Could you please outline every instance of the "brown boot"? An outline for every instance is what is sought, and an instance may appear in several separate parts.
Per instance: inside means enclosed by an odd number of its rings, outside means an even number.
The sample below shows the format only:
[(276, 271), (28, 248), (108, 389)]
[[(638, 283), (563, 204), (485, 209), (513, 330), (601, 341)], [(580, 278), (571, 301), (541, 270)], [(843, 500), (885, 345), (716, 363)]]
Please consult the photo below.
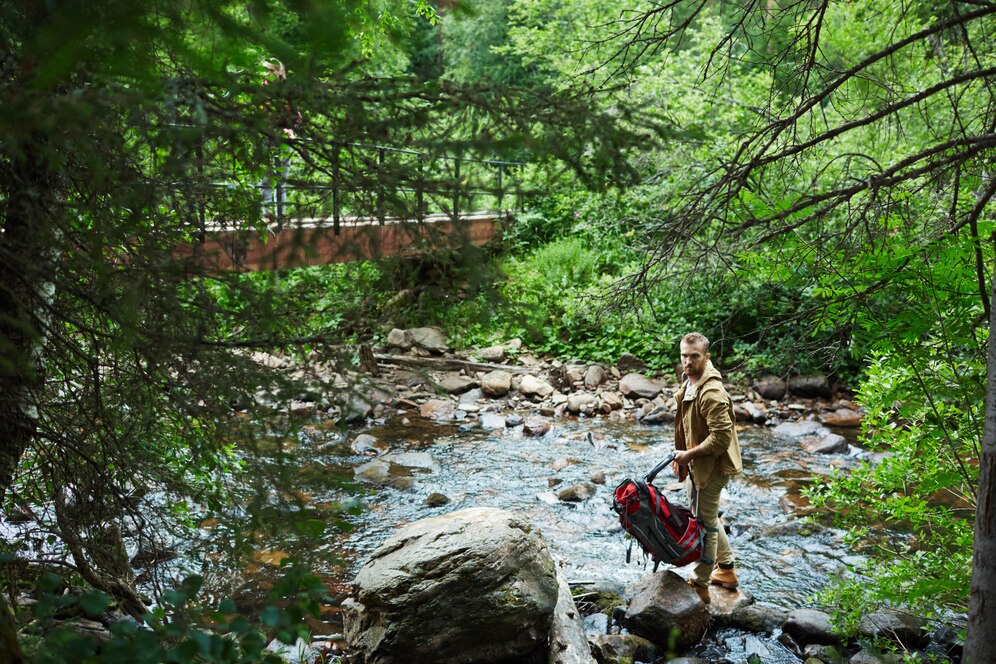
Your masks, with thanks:
[(694, 578), (689, 578), (687, 581), (689, 585), (693, 588), (700, 599), (705, 604), (709, 604), (711, 600), (708, 585), (699, 585)]
[(717, 585), (730, 590), (735, 590), (738, 586), (738, 580), (732, 563), (721, 563), (713, 569), (710, 578), (711, 585)]

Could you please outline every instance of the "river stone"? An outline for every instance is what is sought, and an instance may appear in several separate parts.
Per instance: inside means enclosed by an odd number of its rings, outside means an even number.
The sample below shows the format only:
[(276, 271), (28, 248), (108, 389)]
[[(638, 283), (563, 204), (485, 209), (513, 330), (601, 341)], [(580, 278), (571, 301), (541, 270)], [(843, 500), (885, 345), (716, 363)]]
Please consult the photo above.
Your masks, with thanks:
[(403, 330), (395, 328), (389, 332), (386, 342), (387, 346), (407, 350), (411, 348), (412, 342), (408, 334)]
[(818, 422), (811, 420), (803, 420), (805, 421), (788, 422), (784, 422), (775, 427), (772, 431), (776, 436), (794, 441), (797, 441), (807, 436), (814, 436), (823, 437), (828, 436), (830, 432)]
[[(601, 633), (593, 635), (590, 639), (591, 648), (595, 652), (597, 661), (608, 664), (619, 664), (623, 662), (650, 662), (657, 661), (661, 654), (653, 643), (647, 639), (634, 634), (607, 634)], [(676, 660), (667, 660), (671, 662)]]
[(803, 448), (810, 453), (827, 454), (843, 454), (848, 452), (849, 448), (848, 444), (843, 435), (831, 433), (821, 439), (808, 441), (803, 444)]
[(437, 399), (428, 399), (420, 408), (420, 413), (422, 417), (429, 419), (440, 421), (451, 420), (454, 416), (456, 408), (454, 401)]
[(928, 636), (924, 631), (927, 622), (922, 618), (906, 613), (890, 609), (884, 608), (862, 617), (858, 626), (859, 634), (872, 638), (886, 637), (908, 648), (922, 648), (926, 646), (929, 640)]
[(595, 404), (597, 399), (594, 395), (587, 393), (577, 393), (568, 397), (566, 409), (573, 414), (578, 414), (587, 408), (589, 412)]
[(517, 388), (521, 395), (531, 398), (544, 398), (550, 395), (555, 391), (553, 386), (546, 381), (529, 374), (523, 376)]
[(626, 591), (632, 596), (624, 616), (624, 622), (630, 631), (646, 638), (666, 649), (673, 629), (677, 630), (675, 648), (682, 649), (698, 643), (707, 630), (709, 623), (709, 612), (692, 587), (671, 570), (662, 573), (648, 574)]
[(369, 434), (360, 434), (351, 442), (350, 446), (352, 451), (357, 454), (374, 456), (385, 453), (389, 450), (389, 446), (375, 437)]
[(495, 370), (484, 375), (481, 379), (481, 389), (484, 394), (490, 397), (498, 397), (505, 396), (511, 390), (512, 377), (511, 373), (501, 370)]
[(489, 347), (481, 348), (474, 353), (476, 357), (485, 362), (496, 363), (504, 361), (506, 356), (506, 352), (504, 347), (500, 345), (494, 345)]
[(438, 492), (433, 492), (428, 495), (425, 502), (428, 507), (440, 507), (449, 503), (450, 501), (449, 497), (442, 493)]
[(496, 413), (482, 413), (480, 416), (480, 424), (483, 429), (490, 430), (500, 430), (506, 428), (506, 420), (504, 416)]
[(623, 408), (623, 397), (619, 394), (615, 392), (604, 392), (601, 396), (602, 402), (611, 410), (618, 410)]
[(646, 370), (646, 364), (634, 354), (626, 352), (619, 356), (616, 366), (621, 373), (624, 374), (632, 372), (641, 372)]
[(596, 364), (588, 367), (584, 376), (584, 384), (587, 389), (591, 390), (595, 389), (605, 382), (607, 376), (604, 367)]
[(628, 373), (621, 380), (619, 386), (620, 391), (624, 396), (632, 399), (637, 398), (641, 398), (652, 399), (658, 395), (663, 388), (663, 384), (658, 381), (652, 380), (641, 374), (637, 373)]
[(849, 664), (900, 664), (904, 661), (902, 655), (897, 653), (885, 652), (879, 653), (863, 649), (857, 653), (849, 660)]
[(813, 643), (831, 645), (839, 643), (841, 639), (834, 632), (830, 620), (830, 616), (824, 612), (811, 609), (796, 609), (788, 614), (782, 626), (783, 631), (791, 636), (802, 645)]
[(422, 327), (407, 329), (407, 334), (413, 345), (436, 354), (440, 354), (450, 350), (444, 334), (440, 329), (433, 327)]
[(595, 495), (597, 489), (595, 485), (589, 482), (583, 482), (562, 489), (557, 495), (560, 501), (569, 502), (582, 502), (589, 499)]
[(448, 394), (461, 394), (478, 386), (477, 380), (458, 374), (451, 374), (446, 376), (436, 384), (439, 389)]
[(781, 627), (787, 616), (784, 612), (772, 606), (751, 604), (743, 606), (738, 606), (728, 613), (716, 613), (715, 617), (718, 625), (737, 628), (748, 632), (772, 634)]
[(375, 550), (354, 580), (351, 597), (342, 604), (345, 631), (351, 661), (366, 664), (397, 664), (413, 662), (446, 662), (456, 664), (471, 664), (531, 658), (546, 650), (559, 593), (555, 565), (540, 534), (529, 522), (510, 512), (489, 508), (473, 508), (415, 522), (404, 527)]
[(580, 613), (572, 596), (569, 584), (561, 569), (557, 566), (556, 573), (558, 593), (550, 634), (548, 664), (596, 664), (586, 636)]
[(787, 392), (787, 386), (785, 382), (777, 376), (771, 375), (765, 375), (750, 387), (762, 398), (769, 401), (778, 401), (784, 398)]
[(543, 436), (549, 431), (551, 427), (550, 423), (543, 419), (536, 417), (530, 417), (525, 420), (523, 424), (523, 435), (531, 437), (539, 437)]
[(749, 413), (751, 421), (752, 421), (756, 424), (763, 424), (767, 419), (767, 413), (765, 409), (750, 401), (747, 401), (742, 404), (744, 409)]
[(505, 417), (506, 423), (506, 427), (510, 428), (519, 426), (524, 424), (524, 419), (521, 415), (513, 414)]
[(484, 393), (478, 386), (459, 395), (458, 400), (459, 404), (464, 405), (469, 405), (476, 404), (479, 400), (484, 398)]
[(585, 367), (582, 365), (564, 365), (561, 370), (562, 380), (566, 387), (573, 387), (574, 384), (583, 382), (585, 375)]
[(830, 398), (832, 395), (827, 377), (821, 374), (814, 374), (812, 375), (802, 375), (790, 377), (788, 381), (788, 391), (795, 396), (805, 398)]
[(806, 663), (811, 661), (817, 664), (845, 664), (849, 658), (838, 648), (831, 645), (809, 644), (804, 649), (803, 655), (807, 658)]
[(819, 419), (825, 424), (829, 426), (846, 427), (856, 427), (860, 426), (862, 417), (860, 413), (849, 408), (840, 408), (832, 412), (819, 414)]

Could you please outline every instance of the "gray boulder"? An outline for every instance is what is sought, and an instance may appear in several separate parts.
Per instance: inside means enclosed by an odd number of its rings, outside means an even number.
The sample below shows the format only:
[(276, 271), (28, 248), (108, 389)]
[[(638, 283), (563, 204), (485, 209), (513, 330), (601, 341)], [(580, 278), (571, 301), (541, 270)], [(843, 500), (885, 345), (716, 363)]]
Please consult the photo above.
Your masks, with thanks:
[(495, 370), (484, 375), (481, 379), (481, 389), (484, 395), (491, 397), (498, 397), (505, 396), (510, 391), (512, 382), (512, 377), (511, 373), (501, 370)]
[(541, 399), (551, 395), (555, 391), (554, 387), (544, 380), (536, 377), (530, 374), (524, 375), (517, 388), (521, 395), (530, 398), (537, 399)]
[(546, 651), (560, 591), (554, 563), (539, 532), (528, 522), (509, 512), (488, 508), (474, 508), (418, 521), (401, 529), (376, 549), (354, 580), (352, 596), (343, 603), (344, 630), (352, 662), (360, 664), (384, 664), (428, 662), (471, 664), (530, 658)]
[(924, 648), (930, 639), (924, 630), (926, 622), (923, 618), (892, 609), (884, 608), (867, 615), (860, 620), (858, 630), (861, 635), (874, 639), (884, 637), (896, 642), (908, 649)]
[(829, 430), (824, 427), (818, 422), (810, 420), (790, 422), (784, 422), (775, 427), (772, 431), (776, 436), (794, 441), (798, 441), (807, 436), (815, 436), (821, 438), (825, 437), (830, 434)]
[(776, 401), (783, 399), (787, 392), (787, 383), (777, 376), (771, 375), (767, 375), (760, 379), (751, 386), (754, 391), (765, 400)]
[(831, 433), (822, 438), (805, 442), (802, 447), (811, 453), (826, 454), (843, 454), (848, 452), (849, 446), (844, 436)]
[(432, 327), (423, 327), (421, 328), (413, 328), (406, 331), (408, 337), (413, 345), (433, 353), (443, 353), (450, 350), (444, 334), (440, 329)]
[(476, 357), (485, 362), (489, 362), (496, 363), (504, 361), (506, 357), (506, 352), (504, 347), (500, 345), (495, 345), (480, 349), (475, 352)]
[(458, 374), (451, 374), (446, 376), (436, 383), (437, 387), (444, 392), (448, 394), (461, 394), (470, 390), (478, 386), (478, 382), (471, 378)]
[(634, 634), (594, 634), (590, 640), (592, 649), (596, 654), (597, 662), (608, 664), (622, 664), (626, 662), (649, 662), (656, 661), (661, 654), (652, 642)]
[(622, 378), (619, 385), (620, 392), (625, 396), (632, 399), (639, 398), (653, 399), (661, 392), (664, 386), (662, 382), (650, 379), (643, 375), (638, 373), (629, 373)]
[(592, 394), (583, 392), (570, 395), (567, 400), (566, 405), (567, 411), (573, 414), (578, 414), (584, 411), (591, 412), (595, 405), (597, 400), (596, 396)]
[(811, 609), (798, 609), (789, 613), (782, 626), (783, 631), (788, 634), (800, 644), (804, 645), (813, 643), (831, 645), (837, 644), (841, 641), (840, 637), (834, 632), (829, 615), (823, 612)]
[(805, 398), (830, 398), (832, 395), (829, 382), (826, 376), (818, 374), (812, 375), (803, 375), (790, 377), (788, 381), (788, 391), (795, 396)]
[(672, 571), (647, 575), (626, 591), (632, 598), (625, 612), (624, 621), (629, 631), (646, 638), (667, 649), (673, 630), (676, 636), (675, 647), (682, 649), (699, 642), (708, 628), (710, 615), (708, 611), (694, 590), (680, 577)]
[(607, 375), (605, 369), (599, 365), (592, 365), (587, 368), (584, 377), (584, 384), (587, 390), (594, 390), (607, 380)]
[(558, 596), (550, 632), (550, 636), (548, 664), (595, 664), (585, 632), (580, 613), (574, 601), (569, 584), (561, 569), (557, 567), (556, 574), (558, 589)]
[(639, 358), (635, 355), (629, 352), (621, 354), (616, 364), (619, 371), (623, 374), (634, 372), (641, 372), (646, 370), (646, 364)]
[(444, 421), (452, 419), (456, 409), (456, 405), (453, 401), (441, 399), (428, 399), (420, 408), (420, 412), (421, 416), (431, 420)]

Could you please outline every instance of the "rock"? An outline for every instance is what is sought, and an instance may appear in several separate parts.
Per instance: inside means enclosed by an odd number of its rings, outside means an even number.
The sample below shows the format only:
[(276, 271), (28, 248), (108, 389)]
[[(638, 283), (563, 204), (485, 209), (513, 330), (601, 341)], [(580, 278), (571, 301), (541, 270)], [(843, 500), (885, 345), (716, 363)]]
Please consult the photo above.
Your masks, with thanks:
[(587, 393), (579, 393), (568, 396), (566, 407), (567, 411), (573, 414), (580, 414), (586, 407), (590, 411), (598, 399), (594, 395)]
[(734, 406), (734, 414), (736, 422), (753, 422), (753, 418), (752, 414), (745, 406), (745, 404), (737, 403)]
[(411, 348), (412, 344), (411, 338), (402, 330), (395, 328), (389, 332), (386, 342), (387, 346), (403, 350), (407, 350)]
[(433, 492), (428, 495), (425, 502), (428, 507), (440, 507), (449, 503), (450, 501), (449, 497), (444, 494), (437, 492)]
[(354, 468), (354, 474), (356, 478), (377, 484), (390, 486), (400, 489), (407, 489), (413, 486), (416, 474), (427, 474), (439, 471), (439, 466), (431, 455), (425, 452), (405, 452), (401, 453), (390, 453)]
[(560, 591), (553, 560), (537, 528), (510, 512), (488, 508), (474, 508), (419, 521), (404, 527), (375, 550), (354, 580), (352, 595), (342, 606), (346, 636), (351, 660), (389, 664), (408, 662), (485, 662), (532, 658), (545, 652)]
[(479, 387), (475, 387), (459, 395), (458, 399), (458, 403), (462, 405), (476, 404), (476, 403), (484, 398), (484, 393)]
[(718, 613), (715, 617), (718, 625), (733, 627), (749, 632), (771, 634), (780, 629), (786, 617), (784, 612), (774, 607), (754, 604), (738, 607), (727, 613)]
[(561, 380), (565, 388), (572, 389), (575, 384), (579, 383), (583, 383), (586, 369), (583, 365), (569, 364), (561, 367)]
[(600, 470), (592, 473), (590, 477), (590, 481), (595, 484), (600, 485), (605, 485), (607, 480), (605, 471)]
[(506, 427), (516, 427), (524, 424), (524, 419), (522, 416), (513, 414), (506, 416)]
[(788, 391), (796, 397), (809, 398), (830, 398), (832, 395), (829, 383), (826, 376), (819, 374), (803, 375), (789, 377), (788, 382)]
[(587, 368), (584, 377), (584, 385), (586, 389), (594, 390), (606, 381), (607, 377), (605, 369), (599, 365), (592, 365)]
[(617, 361), (616, 366), (622, 375), (633, 372), (642, 372), (646, 370), (646, 364), (639, 358), (633, 354), (628, 352), (622, 354)]
[(857, 653), (849, 660), (849, 664), (900, 664), (904, 661), (902, 655), (895, 653), (879, 653), (863, 649)]
[(420, 412), (421, 416), (425, 418), (440, 421), (444, 421), (453, 419), (456, 408), (454, 402), (449, 400), (431, 399), (421, 405)]
[(557, 496), (560, 501), (569, 502), (582, 502), (594, 496), (597, 490), (594, 484), (588, 482), (584, 482), (567, 487), (558, 492)]
[(891, 609), (884, 608), (862, 617), (858, 626), (858, 633), (873, 639), (884, 637), (896, 642), (908, 649), (924, 648), (930, 640), (925, 632), (926, 622), (923, 618)]
[(811, 503), (810, 499), (796, 492), (790, 492), (783, 495), (779, 500), (779, 505), (785, 514), (792, 514), (798, 516), (802, 516), (808, 514), (810, 510)]
[(699, 642), (709, 626), (709, 612), (696, 593), (684, 580), (672, 571), (646, 575), (626, 592), (632, 595), (623, 619), (629, 631), (646, 638), (663, 648), (669, 648), (669, 638), (673, 629), (678, 630), (674, 647), (680, 650)]
[(480, 416), (480, 424), (483, 429), (490, 430), (498, 430), (506, 428), (506, 421), (505, 417), (496, 413), (482, 413)]
[(540, 437), (544, 435), (550, 430), (551, 426), (549, 422), (540, 418), (535, 417), (531, 417), (526, 419), (523, 425), (523, 435), (531, 437)]
[(603, 392), (601, 396), (602, 402), (611, 410), (617, 410), (622, 409), (624, 405), (623, 398), (621, 395), (615, 392)]
[(375, 456), (386, 452), (390, 449), (387, 444), (368, 434), (360, 434), (351, 442), (350, 447), (355, 454), (368, 455)]
[(421, 348), (434, 354), (440, 354), (450, 350), (444, 334), (440, 329), (432, 327), (411, 328), (406, 332), (413, 346)]
[(543, 492), (536, 495), (537, 499), (546, 504), (551, 506), (556, 505), (560, 502), (556, 495), (552, 492)]
[(784, 398), (787, 392), (787, 383), (777, 376), (771, 375), (765, 375), (750, 387), (762, 398), (769, 401), (778, 401)]
[(636, 416), (637, 421), (647, 424), (657, 424), (674, 422), (675, 417), (675, 413), (668, 407), (652, 402), (648, 402), (637, 411)]
[(834, 646), (828, 645), (810, 644), (805, 647), (803, 653), (807, 662), (815, 660), (816, 664), (845, 664), (848, 658), (841, 650)]
[(334, 399), (340, 410), (340, 415), (343, 420), (348, 423), (360, 423), (372, 415), (376, 404), (374, 400), (352, 391), (338, 394)]
[[(594, 634), (589, 640), (598, 662), (606, 664), (620, 664), (624, 662), (650, 662), (657, 661), (661, 654), (652, 642), (634, 634)], [(667, 660), (672, 663), (677, 660)]]
[(840, 408), (830, 413), (823, 413), (818, 416), (821, 422), (829, 426), (846, 427), (856, 427), (860, 426), (862, 415), (856, 411), (849, 408)]
[(555, 391), (553, 386), (546, 381), (527, 373), (522, 379), (517, 389), (521, 395), (534, 399), (537, 398), (541, 399), (551, 395)]
[(474, 353), (475, 356), (484, 362), (493, 363), (498, 363), (503, 362), (506, 358), (506, 352), (504, 347), (500, 345), (494, 345), (480, 349)]
[(844, 436), (831, 433), (826, 436), (817, 440), (807, 441), (803, 443), (803, 448), (811, 453), (828, 454), (844, 454), (848, 452), (849, 446)]
[(831, 645), (837, 644), (842, 640), (834, 632), (831, 624), (829, 615), (820, 611), (809, 609), (796, 609), (788, 614), (782, 626), (783, 631), (791, 636), (799, 643), (804, 645), (812, 643)]
[(511, 373), (501, 370), (495, 370), (484, 375), (481, 379), (481, 390), (486, 396), (493, 397), (498, 397), (505, 396), (511, 390), (512, 378)]
[(750, 416), (751, 420), (756, 424), (764, 424), (767, 419), (767, 411), (755, 404), (749, 401), (748, 401), (743, 404), (744, 409), (746, 409)]
[(595, 664), (585, 632), (580, 613), (574, 601), (568, 582), (561, 569), (556, 567), (556, 576), (558, 587), (558, 595), (553, 617), (553, 622), (550, 632), (548, 664)]
[(461, 394), (478, 386), (477, 380), (458, 374), (451, 374), (446, 376), (435, 384), (439, 389), (448, 394)]
[(552, 470), (558, 472), (563, 469), (571, 465), (572, 463), (571, 461), (565, 458), (557, 458), (551, 465)]
[(652, 399), (660, 393), (664, 386), (662, 382), (649, 379), (643, 375), (638, 373), (627, 373), (621, 380), (619, 384), (619, 389), (623, 396), (633, 399), (638, 398)]
[(818, 422), (810, 420), (793, 422), (784, 422), (775, 427), (772, 431), (775, 435), (789, 440), (796, 441), (808, 436), (816, 436), (821, 438), (830, 434), (830, 432)]

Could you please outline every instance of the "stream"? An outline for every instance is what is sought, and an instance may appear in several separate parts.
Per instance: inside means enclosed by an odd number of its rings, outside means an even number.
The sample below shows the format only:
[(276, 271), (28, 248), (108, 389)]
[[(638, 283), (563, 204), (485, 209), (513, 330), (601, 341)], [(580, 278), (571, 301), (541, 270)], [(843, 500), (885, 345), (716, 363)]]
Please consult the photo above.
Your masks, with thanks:
[[(623, 479), (645, 474), (672, 449), (673, 428), (602, 418), (568, 418), (551, 420), (552, 428), (543, 437), (524, 437), (521, 426), (503, 428), (501, 415), (470, 416), (462, 422), (439, 424), (400, 414), (366, 431), (390, 451), (376, 459), (394, 461), (384, 486), (354, 481), (354, 472), (375, 457), (356, 453), (350, 444), (358, 433), (305, 425), (293, 435), (270, 433), (253, 453), (243, 452), (248, 474), (257, 484), (239, 509), (208, 525), (206, 547), (196, 557), (211, 589), (250, 607), (262, 600), (279, 571), (278, 566), (288, 556), (306, 563), (323, 578), (341, 602), (349, 583), (371, 552), (400, 526), (412, 521), (469, 507), (494, 507), (521, 513), (541, 530), (555, 558), (561, 561), (568, 580), (581, 586), (617, 591), (653, 570), (636, 548), (632, 563), (626, 564), (627, 542), (610, 507), (613, 488)], [(721, 508), (729, 524), (741, 587), (759, 602), (788, 610), (812, 605), (812, 595), (860, 557), (843, 546), (841, 532), (788, 515), (781, 505), (786, 494), (794, 495), (815, 476), (829, 474), (832, 466), (849, 465), (860, 453), (852, 444), (849, 455), (808, 454), (798, 443), (777, 438), (763, 427), (746, 426), (739, 429), (745, 471), (729, 483)], [(730, 629), (713, 630), (690, 655), (744, 661), (753, 653), (766, 663), (798, 662), (798, 658), (774, 639)], [(572, 503), (556, 500), (556, 490), (589, 480), (597, 470), (605, 473), (606, 481), (587, 502)], [(248, 566), (228, 570), (217, 543), (239, 538), (253, 549)], [(334, 602), (312, 627), (316, 635), (341, 641), (342, 624)], [(668, 469), (655, 481), (672, 499), (685, 503), (685, 493)], [(596, 615), (585, 620), (589, 634), (606, 630), (606, 619)], [(450, 501), (437, 508), (426, 504), (431, 494), (444, 494)], [(346, 515), (337, 508), (344, 504), (358, 506)]]

